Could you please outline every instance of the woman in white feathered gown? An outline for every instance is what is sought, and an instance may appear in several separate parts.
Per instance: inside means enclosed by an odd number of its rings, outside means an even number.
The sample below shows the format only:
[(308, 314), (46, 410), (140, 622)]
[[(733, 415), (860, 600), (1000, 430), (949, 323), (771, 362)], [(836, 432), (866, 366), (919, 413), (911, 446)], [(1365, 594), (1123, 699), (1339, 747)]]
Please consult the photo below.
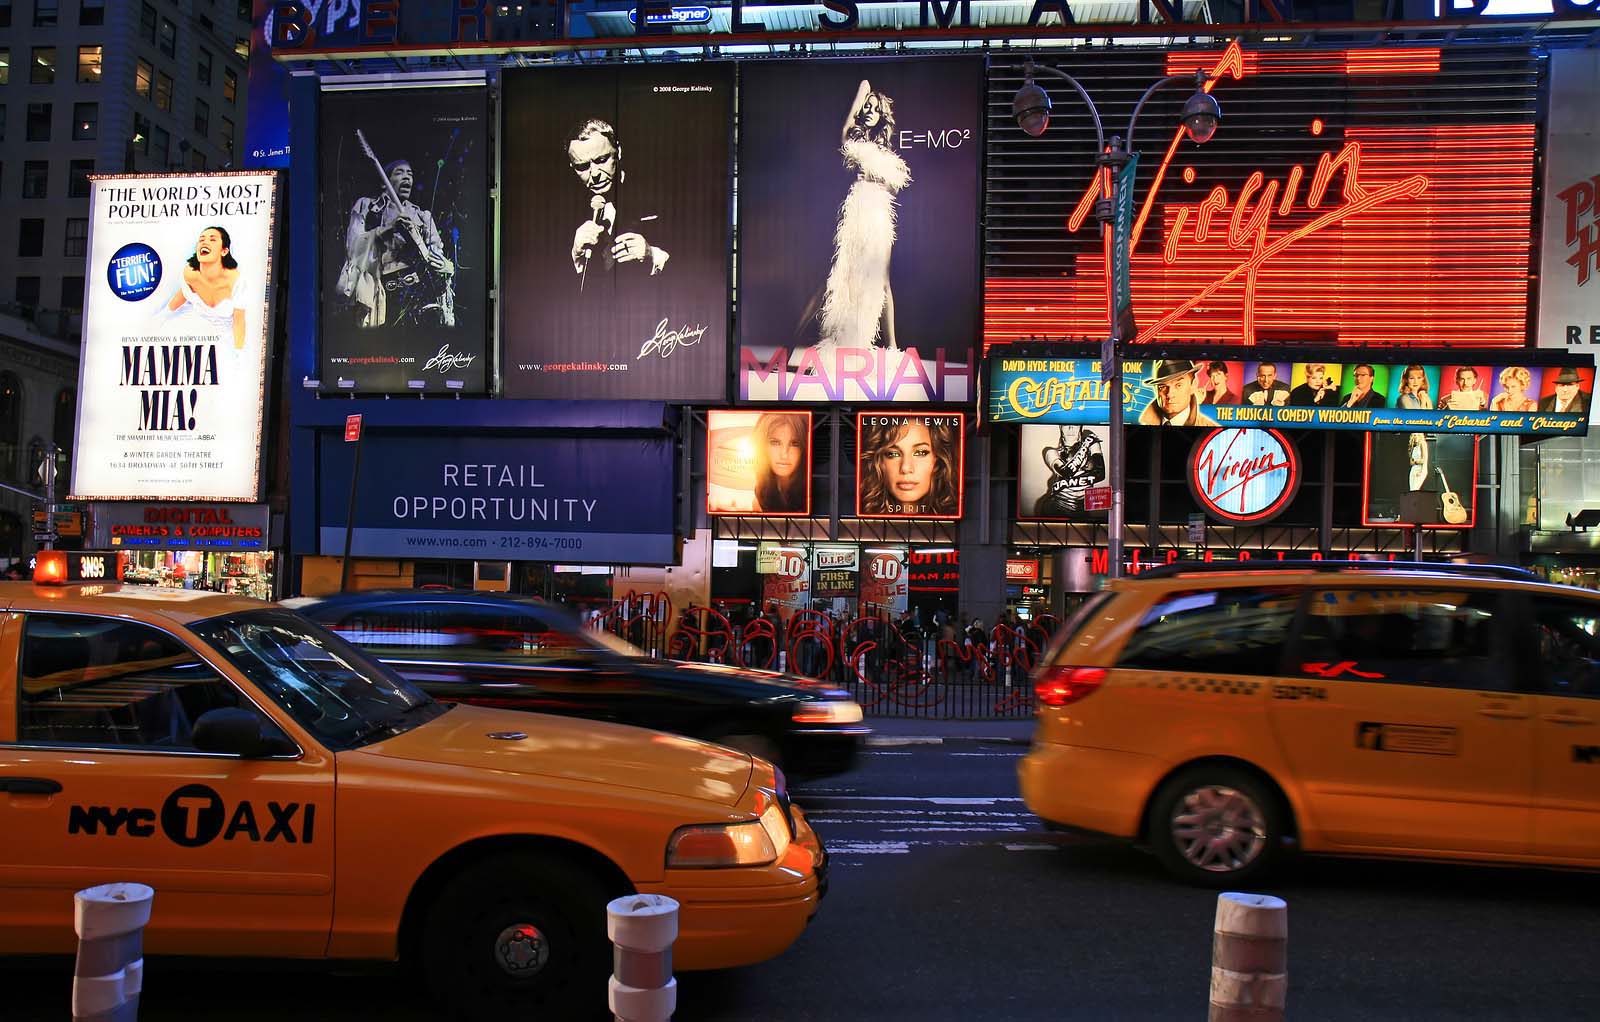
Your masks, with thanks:
[(834, 239), (832, 264), (826, 282), (820, 312), (820, 348), (870, 348), (880, 343), (893, 350), (898, 348), (894, 325), (894, 303), (889, 277), (890, 257), (895, 238), (897, 194), (912, 182), (907, 165), (892, 149), (895, 130), (892, 100), (862, 80), (842, 131), (841, 154), (846, 166), (858, 175), (839, 209)]

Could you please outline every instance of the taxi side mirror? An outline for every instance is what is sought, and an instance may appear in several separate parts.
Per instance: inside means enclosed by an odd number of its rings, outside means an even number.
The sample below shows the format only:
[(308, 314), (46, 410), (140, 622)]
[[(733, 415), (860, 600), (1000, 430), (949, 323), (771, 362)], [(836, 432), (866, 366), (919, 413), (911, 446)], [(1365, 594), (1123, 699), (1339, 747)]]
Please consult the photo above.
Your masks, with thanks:
[(192, 744), (197, 751), (235, 754), (244, 758), (263, 758), (297, 751), (297, 747), (254, 711), (238, 707), (211, 709), (195, 720), (192, 732)]

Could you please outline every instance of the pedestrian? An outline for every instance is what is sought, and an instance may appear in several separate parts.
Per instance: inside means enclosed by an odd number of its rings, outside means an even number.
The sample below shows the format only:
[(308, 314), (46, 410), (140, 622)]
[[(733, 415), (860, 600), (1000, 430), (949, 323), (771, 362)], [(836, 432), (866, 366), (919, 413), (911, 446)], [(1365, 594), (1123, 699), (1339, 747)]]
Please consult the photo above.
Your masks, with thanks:
[(966, 632), (965, 641), (968, 659), (968, 671), (969, 679), (976, 680), (980, 672), (980, 668), (987, 661), (989, 648), (988, 636), (984, 629), (981, 619), (974, 618)]

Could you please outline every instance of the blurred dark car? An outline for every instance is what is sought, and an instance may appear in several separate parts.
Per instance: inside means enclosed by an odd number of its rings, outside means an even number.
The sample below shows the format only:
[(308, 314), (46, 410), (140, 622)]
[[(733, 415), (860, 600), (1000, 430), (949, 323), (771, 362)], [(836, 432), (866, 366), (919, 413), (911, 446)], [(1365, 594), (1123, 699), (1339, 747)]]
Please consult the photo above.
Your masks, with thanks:
[(567, 610), (536, 599), (475, 592), (404, 591), (359, 592), (283, 603), (361, 647), (439, 700), (591, 718), (646, 727), (713, 741), (767, 758), (794, 776), (824, 776), (849, 769), (869, 728), (863, 725), (861, 708), (846, 691), (798, 676), (718, 665), (656, 659), (611, 634), (586, 628)]

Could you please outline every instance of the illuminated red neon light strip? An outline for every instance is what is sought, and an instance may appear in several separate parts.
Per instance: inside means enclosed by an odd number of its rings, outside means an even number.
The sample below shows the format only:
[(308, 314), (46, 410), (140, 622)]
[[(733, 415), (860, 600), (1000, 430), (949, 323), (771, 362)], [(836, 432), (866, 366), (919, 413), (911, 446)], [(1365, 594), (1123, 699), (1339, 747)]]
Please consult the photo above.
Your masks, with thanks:
[[(1520, 346), (1526, 342), (1534, 129), (1530, 124), (1477, 126), (1350, 128), (1344, 138), (1361, 143), (1363, 179), (1374, 188), (1420, 173), (1430, 181), (1424, 196), (1370, 209), (1293, 243), (1259, 267), (1254, 312), (1256, 336), (1321, 333), (1343, 345)], [(1095, 338), (1104, 335), (1105, 263), (1097, 245), (1081, 254), (1070, 276), (987, 279), (984, 346), (1032, 336)], [(1193, 242), (1193, 221), (1184, 228), (1178, 263), (1164, 264), (1162, 249), (1132, 255), (1133, 306), (1146, 328), (1239, 265), (1241, 252), (1227, 248), (1226, 219), (1219, 219), (1204, 245)], [(1240, 282), (1236, 279), (1165, 328), (1162, 341), (1240, 340)], [(1296, 210), (1278, 223), (1297, 228), (1338, 202), (1337, 179), (1321, 211)], [(1182, 213), (1177, 203), (1159, 205), (1163, 236), (1170, 238)]]
[(1350, 75), (1365, 74), (1433, 73), (1440, 71), (1440, 51), (1435, 48), (1411, 48), (1395, 47), (1384, 49), (1353, 49), (1346, 52), (1346, 73)]

